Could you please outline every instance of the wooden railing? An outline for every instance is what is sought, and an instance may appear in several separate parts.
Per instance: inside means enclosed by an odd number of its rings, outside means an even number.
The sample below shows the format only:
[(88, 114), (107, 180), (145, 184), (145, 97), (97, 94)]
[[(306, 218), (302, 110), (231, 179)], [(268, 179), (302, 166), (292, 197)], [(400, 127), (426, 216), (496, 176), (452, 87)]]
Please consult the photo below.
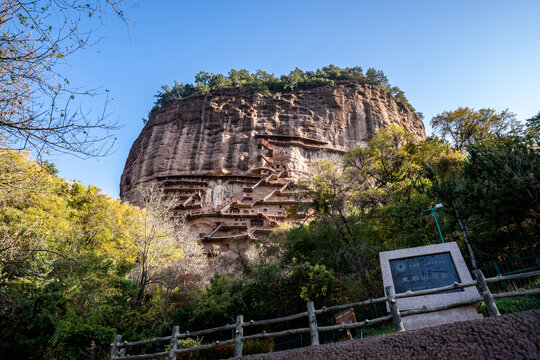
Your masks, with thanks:
[[(214, 328), (191, 332), (179, 333), (179, 326), (174, 326), (170, 336), (130, 342), (126, 341), (122, 342), (122, 336), (118, 334), (111, 345), (110, 360), (121, 360), (162, 358), (166, 357), (170, 360), (176, 360), (176, 355), (183, 353), (210, 349), (234, 343), (234, 357), (242, 356), (242, 341), (305, 333), (311, 333), (311, 345), (319, 345), (319, 332), (358, 328), (384, 322), (392, 319), (393, 324), (396, 331), (405, 331), (401, 318), (405, 316), (433, 312), (485, 301), (489, 316), (501, 316), (493, 299), (540, 294), (540, 288), (536, 288), (495, 294), (490, 293), (488, 284), (505, 281), (540, 276), (540, 271), (504, 276), (498, 276), (486, 279), (480, 270), (473, 270), (474, 281), (462, 283), (455, 283), (442, 287), (412, 292), (412, 291), (396, 294), (392, 286), (385, 287), (386, 296), (359, 302), (351, 303), (316, 309), (313, 302), (307, 302), (307, 311), (279, 318), (243, 322), (243, 315), (237, 315), (235, 324), (229, 324)], [(437, 307), (408, 310), (401, 312), (398, 307), (396, 299), (434, 294), (454, 289), (470, 287), (475, 285), (482, 296), (465, 301)], [(387, 302), (390, 309), (389, 315), (357, 322), (328, 326), (317, 326), (317, 315), (359, 306), (380, 303)], [(234, 329), (234, 338), (227, 340), (178, 350), (178, 340), (221, 332)], [(243, 332), (245, 328), (257, 326), (266, 326), (295, 320), (301, 318), (308, 318), (309, 327), (270, 332), (263, 331), (256, 334), (244, 336)], [(151, 354), (131, 355), (126, 354), (128, 347), (144, 345), (161, 342), (168, 342), (162, 346), (166, 351)]]

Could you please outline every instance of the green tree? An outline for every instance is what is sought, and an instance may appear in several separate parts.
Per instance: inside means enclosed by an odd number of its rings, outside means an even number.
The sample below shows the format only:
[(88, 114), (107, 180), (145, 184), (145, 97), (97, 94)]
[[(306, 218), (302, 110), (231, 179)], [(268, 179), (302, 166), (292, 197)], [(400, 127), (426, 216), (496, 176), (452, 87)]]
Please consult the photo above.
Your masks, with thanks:
[(384, 129), (380, 129), (370, 141), (366, 147), (360, 147), (352, 150), (344, 156), (344, 165), (349, 182), (353, 184), (354, 189), (352, 195), (362, 211), (376, 208), (402, 198), (397, 196), (401, 192), (405, 196), (411, 192), (412, 182), (418, 174), (420, 168), (412, 156), (411, 151), (416, 149), (411, 134), (406, 133), (402, 128), (396, 125), (392, 125)]
[(432, 118), (431, 124), (435, 132), (443, 138), (449, 140), (454, 149), (461, 151), (479, 139), (492, 136), (496, 134), (502, 135), (509, 134), (515, 134), (519, 132), (520, 128), (514, 114), (507, 110), (502, 111), (498, 113), (493, 109), (489, 108), (481, 109), (477, 111), (471, 108), (465, 107), (461, 107), (452, 111), (446, 111)]
[[(227, 76), (200, 71), (195, 77), (195, 84), (176, 84), (172, 89), (167, 85), (162, 86), (162, 90), (155, 95), (156, 99), (154, 106), (150, 112), (148, 118), (156, 111), (170, 101), (176, 101), (194, 94), (207, 94), (225, 89), (236, 88), (244, 92), (254, 92), (264, 94), (289, 92), (323, 86), (335, 86), (337, 81), (351, 81), (378, 85), (393, 96), (395, 100), (407, 106), (412, 111), (416, 111), (405, 97), (404, 92), (397, 87), (392, 87), (383, 72), (372, 68), (368, 70), (369, 76), (365, 76), (361, 67), (343, 68), (333, 65), (329, 65), (315, 71), (306, 71), (296, 68), (287, 74), (277, 77), (259, 69), (253, 74), (246, 69), (236, 70), (232, 68)], [(143, 119), (144, 123), (149, 119)]]
[(290, 282), (296, 286), (300, 297), (304, 302), (313, 301), (319, 306), (326, 305), (333, 305), (347, 303), (347, 299), (344, 288), (344, 284), (337, 278), (332, 270), (327, 268), (323, 265), (312, 265), (306, 262), (294, 266), (289, 274)]
[(468, 157), (458, 177), (447, 178), (435, 183), (433, 190), (435, 194), (450, 204), (455, 201), (464, 220), (473, 246), (478, 254), (479, 261), (484, 263), (526, 250), (530, 250), (538, 247), (540, 230), (539, 224), (540, 204), (539, 184), (540, 172), (540, 154), (538, 149), (531, 141), (522, 137), (504, 136), (480, 141), (467, 148)]
[(368, 83), (375, 84), (381, 84), (388, 88), (389, 86), (388, 80), (384, 73), (382, 71), (374, 69), (375, 68), (369, 68), (366, 72), (366, 79)]
[(283, 79), (285, 79), (285, 86), (286, 90), (287, 88), (291, 91), (293, 91), (298, 88), (299, 84), (306, 81), (307, 79), (305, 72), (298, 68), (295, 68), (295, 70), (291, 71), (287, 77)]
[[(122, 333), (133, 339), (151, 336), (160, 329), (156, 324), (167, 324), (167, 314), (173, 310), (171, 302), (178, 290), (163, 290), (155, 285), (139, 304), (135, 303), (140, 288), (128, 276), (135, 267), (138, 251), (127, 234), (141, 235), (144, 211), (101, 194), (98, 188), (65, 181), (22, 154), (12, 150), (0, 149), (0, 326), (3, 340), (0, 344), (0, 359), (42, 359), (106, 358), (114, 333)], [(205, 261), (196, 242), (190, 244), (194, 249), (175, 243), (172, 248), (163, 247), (161, 253), (150, 250), (149, 254), (164, 254), (174, 271), (167, 273), (160, 268), (161, 279), (169, 285), (178, 283), (177, 275), (193, 274), (198, 261)]]
[(181, 324), (187, 329), (202, 329), (222, 325), (228, 322), (234, 321), (234, 315), (242, 313), (243, 308), (242, 293), (241, 294), (242, 285), (240, 281), (227, 275), (223, 275), (215, 274), (210, 280), (209, 286), (201, 290), (194, 289), (187, 294), (189, 302), (177, 315), (182, 319)]
[[(308, 262), (312, 264), (323, 264), (341, 274), (358, 277), (362, 292), (368, 296), (375, 296), (373, 290), (378, 283), (377, 256), (379, 251), (405, 247), (426, 245), (437, 241), (435, 226), (432, 218), (421, 215), (421, 211), (433, 205), (429, 193), (433, 181), (425, 173), (425, 168), (431, 168), (441, 176), (451, 176), (458, 173), (464, 160), (463, 154), (434, 139), (417, 142), (398, 125), (379, 130), (366, 146), (349, 151), (343, 158), (343, 168), (327, 162), (321, 162), (302, 193), (306, 213), (311, 215), (309, 224), (292, 228), (281, 243), (286, 250), (282, 257), (289, 263)], [(446, 227), (446, 219), (441, 219), (442, 224)]]
[(537, 145), (540, 144), (540, 111), (534, 116), (526, 120), (526, 134), (527, 138), (533, 139), (536, 143)]

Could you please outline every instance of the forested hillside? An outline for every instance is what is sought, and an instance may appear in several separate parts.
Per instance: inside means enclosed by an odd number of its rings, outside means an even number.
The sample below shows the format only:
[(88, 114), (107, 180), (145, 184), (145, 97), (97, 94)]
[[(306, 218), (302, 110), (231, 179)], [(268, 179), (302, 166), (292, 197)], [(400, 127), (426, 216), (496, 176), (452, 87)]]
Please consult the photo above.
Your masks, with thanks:
[[(377, 255), (380, 251), (435, 243), (440, 241), (433, 218), (421, 212), (439, 202), (445, 206), (437, 211), (445, 241), (457, 241), (470, 267), (472, 259), (456, 217), (456, 210), (465, 226), (478, 268), (504, 257), (539, 251), (539, 182), (538, 117), (528, 120), (526, 128), (519, 128), (510, 114), (462, 108), (455, 111), (443, 113), (432, 121), (437, 132), (454, 132), (449, 141), (433, 137), (419, 143), (397, 126), (391, 126), (378, 132), (365, 147), (347, 152), (342, 164), (321, 162), (315, 175), (302, 184), (305, 206), (288, 209), (291, 216), (300, 213), (309, 214), (309, 220), (302, 225), (276, 228), (273, 233), (256, 244), (256, 253), (240, 256), (236, 262), (237, 276), (215, 275), (209, 280), (204, 276), (209, 273), (200, 247), (181, 222), (166, 215), (170, 206), (156, 188), (144, 195), (145, 209), (140, 209), (102, 195), (97, 188), (68, 182), (57, 177), (53, 164), (30, 162), (25, 154), (3, 149), (0, 153), (0, 325), (2, 329), (1, 358), (38, 359), (105, 358), (115, 332), (131, 340), (167, 334), (173, 324), (179, 324), (182, 330), (194, 330), (230, 323), (239, 312), (247, 319), (269, 318), (303, 311), (306, 301), (313, 300), (318, 307), (379, 296), (383, 293)], [(497, 124), (497, 132), (494, 126), (481, 127), (487, 121)], [(477, 129), (463, 133), (462, 128)]]
[[(308, 4), (274, 8), (274, 2), (235, 3), (231, 2), (141, 2), (136, 31), (129, 37), (129, 14), (139, 6), (131, 0), (1, 0), (0, 5), (0, 359), (43, 360), (106, 359), (116, 333), (131, 341), (169, 335), (174, 324), (183, 332), (234, 323), (236, 314), (243, 314), (245, 321), (271, 318), (305, 311), (306, 301), (315, 301), (316, 308), (383, 295), (378, 252), (440, 242), (434, 216), (423, 211), (443, 203), (436, 211), (445, 241), (457, 241), (469, 268), (490, 266), (496, 261), (528, 255), (530, 270), (540, 267), (540, 113), (520, 123), (509, 110), (459, 108), (443, 112), (443, 105), (466, 99), (471, 103), (513, 104), (526, 114), (537, 97), (534, 44), (538, 42), (534, 7), (517, 1), (520, 7), (466, 3), (464, 10), (454, 3), (447, 9), (409, 4), (370, 6), (361, 26), (356, 25), (367, 7), (359, 1), (333, 7)], [(424, 140), (424, 125), (420, 124), (416, 138), (386, 120), (366, 133), (366, 146), (348, 151), (341, 161), (319, 162), (315, 172), (294, 187), (302, 205), (285, 209), (293, 225), (274, 227), (231, 264), (235, 274), (218, 274), (220, 256), (209, 262), (201, 246), (181, 218), (170, 216), (176, 206), (159, 187), (140, 192), (140, 208), (102, 194), (99, 188), (60, 178), (54, 164), (43, 160), (51, 155), (68, 154), (83, 159), (104, 157), (113, 154), (117, 140), (133, 137), (116, 122), (140, 117), (143, 92), (165, 76), (182, 76), (201, 64), (218, 70), (227, 64), (271, 64), (275, 70), (288, 67), (292, 58), (303, 64), (319, 64), (321, 54), (332, 54), (338, 64), (354, 64), (357, 59), (386, 65), (401, 82), (418, 85), (415, 98), (441, 107), (442, 112), (431, 119), (433, 135)], [(226, 92), (259, 93), (285, 100), (284, 93), (319, 87), (330, 91), (349, 82), (377, 89), (383, 102), (393, 96), (399, 109), (415, 111), (402, 90), (391, 83), (381, 70), (329, 65), (309, 72), (297, 68), (284, 75), (241, 69), (222, 74), (199, 72), (192, 83), (161, 87), (150, 114), (172, 102)], [(540, 308), (539, 295), (500, 300), (500, 313)], [(244, 341), (244, 354), (273, 350), (275, 339)], [(341, 118), (376, 119), (384, 107), (368, 112), (355, 111), (363, 106), (359, 101)], [(220, 359), (233, 355), (230, 346), (184, 358)], [(180, 347), (212, 342), (217, 339), (200, 337), (178, 341)], [(300, 137), (303, 148), (321, 149), (317, 138)], [(231, 135), (233, 147), (257, 132)], [(332, 314), (320, 314), (320, 325), (333, 323)], [(427, 41), (426, 28), (443, 41)], [(211, 133), (221, 125), (210, 122), (203, 124)], [(102, 164), (88, 170), (104, 177)], [(103, 49), (93, 47), (100, 38), (108, 39)], [(190, 150), (205, 148), (199, 137)], [(286, 120), (299, 114), (275, 112)], [(512, 49), (511, 56), (498, 56), (503, 48)], [(238, 119), (250, 116), (237, 106)], [(69, 161), (68, 169), (88, 165)], [(133, 351), (157, 350), (145, 344)], [(358, 319), (374, 318), (357, 310)], [(226, 174), (212, 165), (205, 170)], [(290, 131), (287, 142), (300, 138)], [(254, 156), (243, 150), (237, 157)], [(308, 113), (315, 101), (303, 107)], [(112, 97), (120, 101), (111, 108)], [(421, 113), (412, 114), (420, 123)], [(501, 23), (508, 22), (510, 33)]]
[(2, 358), (39, 359), (73, 359), (105, 356), (111, 339), (118, 330), (138, 336), (149, 335), (168, 322), (164, 317), (172, 304), (167, 298), (172, 290), (184, 287), (184, 274), (189, 270), (192, 283), (197, 283), (206, 264), (202, 249), (179, 220), (175, 222), (163, 214), (172, 206), (161, 199), (161, 193), (154, 189), (145, 196), (146, 209), (140, 209), (101, 194), (97, 187), (68, 182), (54, 175), (54, 166), (48, 163), (39, 164), (28, 160), (27, 154), (0, 148), (0, 327), (2, 331), (0, 354)]

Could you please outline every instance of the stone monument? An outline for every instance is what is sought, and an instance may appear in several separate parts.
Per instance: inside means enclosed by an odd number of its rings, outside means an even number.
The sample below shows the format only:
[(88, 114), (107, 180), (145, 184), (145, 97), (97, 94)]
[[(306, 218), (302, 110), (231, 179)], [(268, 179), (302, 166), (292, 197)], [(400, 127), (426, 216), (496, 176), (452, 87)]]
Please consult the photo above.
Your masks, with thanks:
[[(383, 252), (379, 253), (384, 286), (393, 286), (396, 294), (410, 291), (418, 291), (446, 286), (456, 282), (471, 282), (472, 278), (456, 242), (449, 242), (440, 244)], [(475, 286), (450, 290), (441, 293), (397, 299), (397, 304), (400, 311), (418, 309), (424, 307), (431, 308), (450, 305), (469, 300), (476, 299), (480, 296)], [(406, 330), (415, 329), (459, 321), (471, 320), (483, 317), (476, 310), (478, 306), (473, 304), (435, 312), (407, 316), (402, 318), (403, 324)]]

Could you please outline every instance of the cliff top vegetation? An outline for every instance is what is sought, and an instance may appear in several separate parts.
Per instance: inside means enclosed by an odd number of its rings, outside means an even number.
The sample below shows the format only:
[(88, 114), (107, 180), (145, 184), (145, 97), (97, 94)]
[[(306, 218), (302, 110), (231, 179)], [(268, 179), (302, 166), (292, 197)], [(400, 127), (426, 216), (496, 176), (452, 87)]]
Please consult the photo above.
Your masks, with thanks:
[(414, 108), (408, 101), (404, 93), (399, 87), (391, 85), (383, 71), (370, 68), (365, 73), (360, 66), (342, 68), (334, 65), (329, 65), (313, 71), (306, 71), (296, 68), (287, 75), (277, 77), (273, 74), (261, 70), (251, 73), (245, 69), (237, 70), (231, 69), (227, 75), (217, 74), (201, 71), (195, 77), (193, 84), (186, 84), (175, 82), (173, 86), (163, 85), (160, 91), (155, 95), (156, 99), (153, 107), (149, 113), (148, 118), (156, 111), (169, 102), (181, 100), (192, 95), (203, 95), (226, 89), (238, 88), (242, 91), (253, 93), (271, 94), (292, 92), (298, 90), (304, 90), (324, 86), (335, 86), (337, 81), (350, 81), (378, 85), (382, 87), (395, 98), (397, 102), (402, 103), (414, 112)]

